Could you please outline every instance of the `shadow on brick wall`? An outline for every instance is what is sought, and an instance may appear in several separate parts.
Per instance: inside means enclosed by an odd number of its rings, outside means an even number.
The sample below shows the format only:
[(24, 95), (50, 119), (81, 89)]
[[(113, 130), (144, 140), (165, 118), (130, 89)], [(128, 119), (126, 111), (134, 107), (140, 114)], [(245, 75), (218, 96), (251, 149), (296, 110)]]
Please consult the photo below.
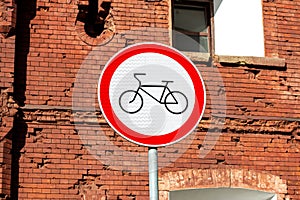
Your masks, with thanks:
[(26, 123), (23, 119), (24, 115), (23, 115), (22, 111), (19, 111), (15, 117), (14, 120), (14, 127), (11, 132), (12, 144), (12, 148), (11, 153), (12, 155), (11, 160), (12, 158), (11, 171), (11, 184), (10, 193), (11, 200), (18, 200), (19, 180), (19, 160), (21, 155), (21, 151), (25, 145), (26, 136), (28, 127)]
[[(15, 48), (14, 83), (14, 98), (17, 103), (21, 107), (25, 105), (26, 95), (25, 97), (26, 87), (27, 61), (30, 45), (30, 21), (35, 17), (36, 13), (36, 0), (17, 0), (17, 14), (16, 35)], [(27, 125), (23, 118), (24, 118), (23, 112), (20, 109), (14, 119), (13, 129), (11, 130), (12, 146), (11, 155), (12, 153), (11, 178), (11, 183), (10, 194), (11, 200), (17, 200), (19, 192), (19, 161), (21, 154), (20, 152), (24, 146), (27, 132)]]
[(30, 45), (30, 21), (35, 17), (36, 13), (36, 0), (18, 0), (17, 3), (17, 19), (16, 30), (15, 53), (15, 57), (14, 80), (14, 98), (20, 106), (24, 106), (26, 98), (25, 94), (26, 88), (26, 83), (27, 77), (26, 79), (27, 67), (27, 59), (29, 51)]

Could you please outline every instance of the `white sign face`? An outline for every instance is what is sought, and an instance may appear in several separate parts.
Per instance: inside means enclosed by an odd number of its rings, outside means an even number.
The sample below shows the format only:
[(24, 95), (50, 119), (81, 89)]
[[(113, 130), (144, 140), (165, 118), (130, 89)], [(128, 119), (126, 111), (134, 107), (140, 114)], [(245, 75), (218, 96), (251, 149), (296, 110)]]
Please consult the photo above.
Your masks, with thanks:
[(141, 145), (150, 146), (162, 146), (174, 143), (185, 137), (194, 130), (201, 118), (204, 110), (205, 102), (205, 88), (201, 77), (195, 66), (183, 55), (175, 49), (156, 43), (143, 43), (126, 48), (115, 55), (107, 64), (99, 80), (99, 101), (101, 110), (109, 123), (120, 135), (133, 142)]
[[(143, 53), (131, 57), (122, 63), (115, 72), (111, 80), (109, 93), (113, 109), (115, 113), (124, 124), (131, 129), (143, 134), (151, 136), (162, 135), (172, 132), (180, 128), (188, 118), (192, 111), (193, 107), (188, 104), (194, 105), (195, 101), (195, 95), (192, 82), (188, 74), (176, 61), (169, 57), (158, 53)], [(132, 99), (136, 100), (128, 104)]]

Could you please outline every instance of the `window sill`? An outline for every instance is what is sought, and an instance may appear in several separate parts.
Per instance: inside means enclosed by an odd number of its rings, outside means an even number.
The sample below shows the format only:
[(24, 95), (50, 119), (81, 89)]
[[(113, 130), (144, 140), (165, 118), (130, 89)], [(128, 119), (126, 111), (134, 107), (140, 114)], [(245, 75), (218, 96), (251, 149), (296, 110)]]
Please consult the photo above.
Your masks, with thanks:
[(205, 53), (195, 52), (191, 52), (183, 51), (181, 52), (194, 62), (209, 62), (211, 58), (210, 53)]
[(286, 63), (285, 59), (279, 58), (262, 57), (244, 56), (216, 56), (218, 55), (214, 56), (214, 61), (215, 63), (219, 63), (222, 65), (227, 65), (232, 64), (240, 66), (255, 66), (270, 67), (274, 67), (278, 68), (285, 69), (286, 65)]
[[(238, 66), (259, 66), (267, 68), (267, 67), (271, 67), (275, 68), (284, 69), (286, 68), (286, 63), (285, 59), (279, 58), (262, 57), (246, 56), (227, 56), (215, 55), (213, 58), (213, 62), (217, 64), (218, 63), (225, 66), (231, 65)], [(212, 60), (210, 54), (208, 53), (191, 52), (187, 52), (183, 51), (182, 53), (184, 54), (194, 62), (209, 62)]]

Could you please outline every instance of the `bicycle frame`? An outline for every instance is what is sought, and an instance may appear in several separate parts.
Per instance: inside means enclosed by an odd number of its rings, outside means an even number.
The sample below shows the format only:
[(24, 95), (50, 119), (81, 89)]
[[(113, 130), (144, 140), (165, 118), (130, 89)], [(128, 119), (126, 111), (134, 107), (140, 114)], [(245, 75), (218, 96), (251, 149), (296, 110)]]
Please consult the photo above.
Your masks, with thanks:
[[(131, 101), (132, 103), (135, 99), (140, 90), (144, 92), (149, 96), (156, 101), (161, 104), (178, 104), (178, 102), (175, 97), (171, 94), (172, 98), (173, 96), (174, 102), (164, 102), (163, 98), (167, 90), (168, 93), (167, 94), (171, 93), (171, 90), (169, 89), (167, 85), (168, 84), (167, 82), (165, 86), (159, 85), (140, 85), (136, 91), (137, 91), (137, 92), (132, 101)], [(142, 88), (154, 88), (152, 87), (163, 88), (163, 91), (160, 97), (160, 99), (158, 99), (152, 95), (144, 89)]]
[[(188, 100), (187, 98), (182, 92), (178, 91), (171, 91), (168, 86), (168, 84), (174, 82), (172, 81), (161, 80), (163, 81), (161, 82), (166, 84), (164, 85), (147, 85), (142, 84), (140, 80), (139, 80), (137, 76), (140, 75), (147, 75), (144, 73), (134, 73), (134, 78), (138, 81), (139, 85), (137, 89), (135, 90), (127, 90), (122, 93), (119, 98), (119, 104), (121, 109), (125, 112), (130, 114), (134, 114), (138, 112), (143, 106), (143, 98), (141, 94), (141, 90), (142, 91), (150, 97), (160, 104), (164, 104), (166, 108), (170, 113), (175, 114), (180, 114), (184, 112), (187, 108), (188, 106)], [(158, 88), (162, 89), (162, 90), (161, 94), (156, 95), (152, 95), (152, 94), (151, 90), (147, 90), (146, 88)], [(128, 109), (128, 105), (134, 102), (138, 97), (140, 101), (132, 105), (136, 105), (134, 109)], [(177, 106), (173, 106), (169, 107), (169, 105), (175, 105), (173, 104), (180, 105), (179, 110)], [(124, 99), (124, 95), (130, 98), (132, 98), (126, 100)], [(122, 103), (122, 99), (125, 100), (125, 101), (126, 102)], [(176, 99), (178, 95), (179, 99)], [(183, 104), (180, 103), (182, 102)]]

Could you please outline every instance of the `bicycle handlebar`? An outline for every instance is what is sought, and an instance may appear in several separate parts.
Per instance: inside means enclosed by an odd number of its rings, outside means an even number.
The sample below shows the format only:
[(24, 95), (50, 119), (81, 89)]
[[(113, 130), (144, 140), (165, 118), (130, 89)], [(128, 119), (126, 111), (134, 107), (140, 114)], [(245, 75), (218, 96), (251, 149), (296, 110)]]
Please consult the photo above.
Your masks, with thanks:
[(146, 73), (134, 73), (135, 78), (137, 75), (146, 75)]
[(141, 81), (137, 78), (137, 76), (142, 75), (146, 75), (146, 73), (134, 73), (134, 77), (139, 83), (139, 85), (141, 85)]

